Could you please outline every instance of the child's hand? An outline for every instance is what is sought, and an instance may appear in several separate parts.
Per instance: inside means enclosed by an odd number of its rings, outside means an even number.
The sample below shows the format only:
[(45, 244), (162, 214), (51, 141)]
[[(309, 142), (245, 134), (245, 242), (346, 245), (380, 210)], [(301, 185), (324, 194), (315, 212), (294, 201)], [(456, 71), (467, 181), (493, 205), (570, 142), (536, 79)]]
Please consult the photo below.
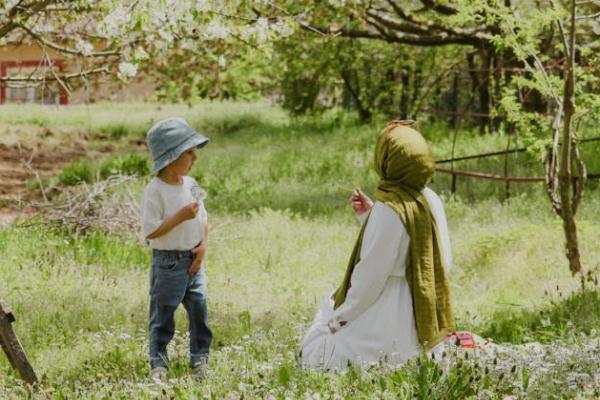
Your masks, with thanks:
[(183, 220), (189, 220), (195, 218), (198, 212), (199, 208), (199, 206), (197, 202), (193, 202), (181, 208), (179, 212), (182, 219)]
[(194, 275), (200, 270), (201, 266), (206, 250), (206, 246), (202, 244), (192, 249), (192, 251), (195, 255), (194, 259), (191, 264), (188, 270), (188, 274), (192, 276), (193, 275)]
[(373, 205), (373, 201), (359, 188), (356, 188), (350, 198), (350, 202), (354, 212), (359, 215), (360, 215), (370, 210)]

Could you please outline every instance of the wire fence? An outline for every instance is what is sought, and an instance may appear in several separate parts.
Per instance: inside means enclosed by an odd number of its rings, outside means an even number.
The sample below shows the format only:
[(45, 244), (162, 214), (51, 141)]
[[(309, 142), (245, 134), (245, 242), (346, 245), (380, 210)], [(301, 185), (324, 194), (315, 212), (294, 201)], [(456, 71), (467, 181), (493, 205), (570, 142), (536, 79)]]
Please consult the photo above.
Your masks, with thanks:
[[(452, 193), (456, 193), (458, 177), (500, 182), (504, 183), (503, 197), (506, 199), (511, 195), (511, 183), (525, 184), (545, 182), (545, 176), (514, 176), (510, 174), (510, 169), (515, 166), (509, 162), (509, 155), (524, 153), (529, 149), (525, 147), (510, 149), (508, 142), (506, 150), (496, 151), (464, 156), (458, 157), (454, 157), (455, 146), (453, 146), (451, 158), (444, 159), (436, 161), (436, 171), (440, 173), (450, 175), (451, 177), (450, 189)], [(484, 160), (490, 158), (504, 156), (503, 164), (504, 170), (502, 174), (479, 171), (459, 169), (455, 168), (454, 164), (462, 162)], [(595, 171), (587, 173), (587, 179), (590, 180), (600, 179), (600, 171)], [(600, 141), (600, 136), (579, 140), (581, 144)], [(449, 168), (438, 165), (450, 164)], [(577, 176), (572, 179), (579, 179)]]

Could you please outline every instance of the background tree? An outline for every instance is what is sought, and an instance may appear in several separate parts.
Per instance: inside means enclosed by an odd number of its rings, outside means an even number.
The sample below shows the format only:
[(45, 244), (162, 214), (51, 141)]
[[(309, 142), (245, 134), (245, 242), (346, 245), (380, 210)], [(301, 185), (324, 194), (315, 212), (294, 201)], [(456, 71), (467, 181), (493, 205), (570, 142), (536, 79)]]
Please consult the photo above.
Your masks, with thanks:
[(578, 15), (577, 3), (573, 0), (563, 3), (551, 0), (551, 18), (546, 20), (557, 27), (560, 48), (560, 62), (565, 68), (551, 70), (546, 67), (547, 62), (551, 60), (544, 56), (532, 34), (531, 25), (532, 18), (539, 20), (547, 15), (543, 10), (525, 15), (517, 8), (498, 8), (502, 20), (506, 38), (498, 43), (510, 47), (532, 73), (522, 84), (538, 87), (536, 88), (551, 101), (554, 115), (547, 125), (546, 132), (551, 131), (551, 139), (545, 159), (546, 180), (547, 190), (554, 210), (562, 219), (566, 242), (566, 254), (571, 272), (575, 274), (582, 271), (575, 215), (579, 206), (587, 180), (586, 169), (580, 154), (578, 131), (584, 118), (597, 122), (599, 118), (600, 104), (600, 85), (597, 50), (600, 46), (600, 36), (596, 34), (595, 29), (577, 22), (600, 17), (600, 5), (596, 5), (592, 2), (584, 2), (583, 6), (596, 6), (595, 13), (585, 14), (591, 10), (586, 7), (580, 8), (583, 14)]

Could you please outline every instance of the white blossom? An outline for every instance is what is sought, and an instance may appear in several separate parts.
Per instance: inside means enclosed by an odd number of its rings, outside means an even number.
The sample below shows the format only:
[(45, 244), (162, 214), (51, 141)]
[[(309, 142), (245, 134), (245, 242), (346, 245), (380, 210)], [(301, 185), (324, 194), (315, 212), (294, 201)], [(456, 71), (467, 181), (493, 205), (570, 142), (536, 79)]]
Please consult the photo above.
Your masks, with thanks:
[(86, 56), (90, 55), (93, 51), (94, 49), (92, 44), (83, 40), (80, 38), (78, 38), (75, 45), (76, 50), (80, 52), (82, 55)]
[(122, 7), (118, 7), (111, 11), (103, 20), (99, 26), (100, 32), (108, 36), (116, 36), (125, 31), (131, 19), (131, 15), (126, 9)]
[(21, 2), (18, 0), (6, 0), (5, 3), (4, 9), (9, 10), (11, 9), (19, 3)]
[(149, 58), (149, 56), (147, 52), (145, 51), (143, 47), (139, 46), (134, 50), (134, 59), (139, 60), (145, 60)]
[(222, 55), (220, 55), (218, 59), (218, 65), (221, 67), (225, 67), (226, 65), (226, 58)]
[(136, 76), (138, 68), (139, 67), (135, 64), (130, 63), (126, 62), (123, 62), (119, 64), (118, 68), (119, 70), (118, 74), (121, 79), (127, 79)]
[(264, 17), (261, 17), (257, 20), (255, 28), (257, 41), (260, 43), (264, 43), (267, 40), (268, 36), (269, 26), (268, 19)]

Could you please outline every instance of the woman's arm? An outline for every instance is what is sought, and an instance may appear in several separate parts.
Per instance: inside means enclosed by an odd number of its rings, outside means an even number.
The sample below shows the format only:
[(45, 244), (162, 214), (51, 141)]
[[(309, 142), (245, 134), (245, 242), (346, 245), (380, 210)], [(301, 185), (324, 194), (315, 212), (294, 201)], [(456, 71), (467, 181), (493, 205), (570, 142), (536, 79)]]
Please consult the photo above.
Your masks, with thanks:
[(372, 209), (364, 234), (360, 254), (360, 261), (354, 268), (351, 278), (351, 285), (344, 302), (339, 308), (335, 310), (329, 324), (330, 328), (333, 332), (352, 322), (376, 301), (382, 292), (388, 278), (396, 266), (399, 260), (405, 260), (409, 244), (409, 238), (404, 227), (397, 214), (388, 206), (382, 203), (376, 203)]

